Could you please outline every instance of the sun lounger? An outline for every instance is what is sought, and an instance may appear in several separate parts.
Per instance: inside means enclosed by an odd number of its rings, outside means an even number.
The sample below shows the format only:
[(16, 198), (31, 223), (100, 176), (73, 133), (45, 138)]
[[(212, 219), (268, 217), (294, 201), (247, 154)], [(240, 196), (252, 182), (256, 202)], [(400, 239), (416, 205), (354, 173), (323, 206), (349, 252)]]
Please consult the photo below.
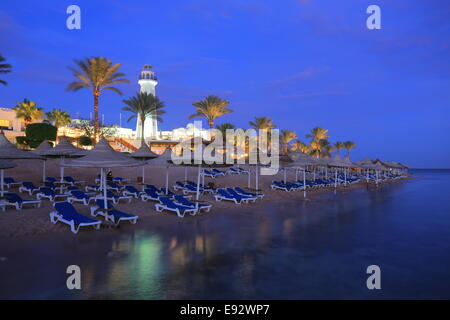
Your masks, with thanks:
[(8, 206), (12, 206), (16, 208), (16, 210), (19, 210), (23, 208), (23, 205), (27, 205), (29, 204), (33, 205), (38, 208), (39, 208), (41, 204), (41, 200), (25, 200), (21, 198), (18, 194), (9, 192), (4, 194), (5, 201), (5, 205)]
[(291, 184), (287, 184), (277, 181), (272, 181), (271, 185), (271, 189), (276, 189), (283, 190), (287, 192), (289, 192), (298, 189), (298, 188), (294, 187), (296, 186)]
[(31, 195), (35, 192), (37, 192), (40, 190), (31, 182), (22, 182), (22, 186), (20, 187), (19, 188), (19, 192), (28, 192), (30, 196)]
[(226, 171), (222, 171), (217, 169), (218, 168), (215, 168), (211, 169), (211, 172), (218, 174), (216, 175), (220, 175), (224, 176), (226, 175)]
[(52, 189), (48, 187), (41, 187), (40, 186), (39, 191), (36, 195), (37, 199), (40, 200), (43, 198), (46, 198), (53, 202), (56, 201), (57, 198), (65, 200), (69, 195), (65, 194), (61, 194), (57, 193)]
[(175, 212), (176, 212), (178, 216), (182, 218), (187, 213), (194, 215), (197, 213), (197, 209), (187, 206), (175, 203), (171, 198), (167, 197), (160, 197), (159, 199), (160, 203), (155, 204), (155, 207), (157, 212), (161, 212), (164, 210)]
[(111, 181), (107, 181), (107, 189), (113, 190), (117, 192), (121, 192), (124, 188), (124, 187), (119, 185), (116, 183)]
[[(114, 204), (118, 204), (120, 201), (121, 200), (128, 200), (129, 204), (131, 201), (132, 197), (130, 196), (119, 195), (109, 190), (107, 190), (107, 199), (113, 201)], [(96, 197), (99, 198), (103, 198), (103, 195), (100, 195)]]
[(91, 215), (95, 217), (95, 216), (100, 215), (104, 216), (107, 221), (109, 220), (117, 226), (122, 221), (129, 221), (133, 224), (136, 224), (138, 217), (137, 215), (128, 214), (118, 210), (114, 208), (114, 206), (108, 200), (107, 205), (107, 210), (105, 210), (104, 201), (103, 199), (96, 199), (96, 206), (91, 207)]
[(96, 220), (85, 216), (78, 213), (71, 203), (67, 202), (55, 202), (54, 205), (55, 211), (50, 212), (50, 219), (53, 224), (55, 224), (59, 221), (68, 224), (74, 234), (78, 233), (80, 227), (85, 226), (91, 226), (98, 230), (100, 227), (101, 221)]
[(173, 187), (174, 190), (184, 190), (185, 188), (185, 184), (179, 181), (176, 181), (176, 183)]
[(237, 168), (237, 171), (238, 169), (241, 173), (242, 174), (248, 174), (251, 172), (249, 170), (241, 168)]
[(76, 180), (72, 177), (70, 176), (65, 176), (64, 179), (64, 181), (72, 185), (76, 185), (76, 184), (80, 185), (81, 184), (85, 184), (85, 182), (84, 181)]
[(4, 180), (4, 184), (8, 189), (12, 187), (20, 187), (22, 184), (22, 182), (17, 182), (11, 177), (5, 177)]
[(88, 185), (86, 186), (85, 187), (85, 191), (92, 191), (99, 192), (101, 190), (100, 187), (101, 186), (95, 185)]
[(218, 175), (222, 175), (221, 174), (209, 171), (210, 170), (205, 169), (202, 171), (202, 175), (206, 177), (216, 178)]
[(233, 168), (228, 168), (227, 171), (228, 174), (239, 174), (240, 176), (241, 172), (241, 171), (237, 169)]
[(75, 202), (80, 202), (84, 204), (85, 205), (89, 205), (91, 201), (95, 201), (96, 197), (94, 196), (89, 195), (82, 191), (78, 190), (71, 190), (70, 192), (71, 196), (68, 198), (68, 202), (72, 203)]
[(112, 181), (120, 184), (125, 183), (129, 183), (131, 180), (127, 178), (118, 177), (114, 177), (113, 176)]
[(141, 195), (141, 199), (144, 201), (149, 201), (147, 200), (155, 201), (159, 201), (159, 200), (161, 196), (155, 190), (150, 188), (146, 188), (145, 190), (144, 188), (144, 194)]
[(125, 196), (132, 196), (137, 199), (140, 195), (145, 194), (144, 192), (137, 190), (134, 186), (128, 185), (123, 188), (126, 189), (122, 191), (122, 194)]
[(223, 201), (221, 200), (231, 201), (237, 204), (246, 203), (248, 203), (249, 200), (250, 199), (242, 196), (235, 196), (230, 194), (223, 189), (219, 188), (218, 190), (217, 188), (217, 194), (214, 195), (216, 201)]
[(246, 191), (243, 189), (239, 187), (236, 187), (234, 188), (237, 193), (241, 195), (245, 195), (254, 197), (261, 198), (261, 200), (264, 196), (264, 194), (258, 193), (253, 193)]
[(232, 188), (226, 188), (226, 192), (227, 192), (231, 195), (235, 197), (240, 197), (248, 199), (248, 201), (250, 201), (255, 202), (258, 198), (258, 197), (254, 195), (255, 196), (247, 195), (243, 195), (238, 193)]
[(196, 203), (189, 200), (184, 197), (186, 196), (180, 195), (175, 195), (174, 198), (175, 201), (182, 205), (198, 209), (198, 211), (204, 210), (205, 212), (209, 212), (212, 206), (211, 204), (200, 203)]

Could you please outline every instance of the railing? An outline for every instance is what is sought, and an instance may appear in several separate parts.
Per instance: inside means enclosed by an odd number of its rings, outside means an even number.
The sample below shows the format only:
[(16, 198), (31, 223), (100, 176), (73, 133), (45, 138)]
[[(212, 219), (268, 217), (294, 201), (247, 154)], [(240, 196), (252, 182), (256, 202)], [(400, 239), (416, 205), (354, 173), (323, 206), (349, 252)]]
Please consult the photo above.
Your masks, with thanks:
[(117, 138), (114, 138), (114, 142), (118, 145), (124, 147), (126, 150), (127, 148), (129, 152), (134, 152), (138, 150), (138, 148), (125, 140), (125, 139), (119, 137), (115, 137)]

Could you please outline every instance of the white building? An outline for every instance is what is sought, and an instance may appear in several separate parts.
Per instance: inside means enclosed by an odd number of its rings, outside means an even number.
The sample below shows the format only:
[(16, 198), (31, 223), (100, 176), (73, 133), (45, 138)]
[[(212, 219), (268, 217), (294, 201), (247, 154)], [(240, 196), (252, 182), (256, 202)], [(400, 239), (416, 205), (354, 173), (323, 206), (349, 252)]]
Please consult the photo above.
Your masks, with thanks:
[[(156, 92), (155, 88), (158, 83), (157, 79), (152, 70), (152, 66), (146, 64), (139, 77), (140, 92), (144, 92), (156, 96)], [(158, 130), (156, 117), (149, 115), (146, 119), (144, 125), (144, 137), (146, 140), (155, 139), (158, 137)], [(142, 132), (141, 125), (141, 120), (139, 115), (137, 119), (136, 130), (136, 135), (137, 139), (141, 139)]]

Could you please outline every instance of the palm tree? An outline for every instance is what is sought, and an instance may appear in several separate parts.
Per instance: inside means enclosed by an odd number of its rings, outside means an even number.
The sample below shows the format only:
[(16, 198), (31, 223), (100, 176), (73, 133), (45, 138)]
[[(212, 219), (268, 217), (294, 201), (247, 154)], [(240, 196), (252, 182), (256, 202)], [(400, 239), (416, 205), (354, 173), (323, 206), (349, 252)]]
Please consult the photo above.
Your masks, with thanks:
[(189, 116), (189, 120), (190, 119), (198, 117), (203, 117), (207, 119), (210, 129), (214, 128), (215, 119), (226, 114), (233, 112), (229, 107), (228, 109), (229, 101), (225, 100), (213, 95), (209, 95), (203, 100), (197, 101), (193, 103), (193, 106), (196, 107), (196, 113)]
[(337, 141), (336, 143), (335, 141), (334, 147), (336, 151), (337, 149), (337, 153), (340, 154), (340, 150), (343, 149), (344, 149), (344, 145), (343, 142)]
[(16, 113), (16, 118), (21, 119), (23, 119), (26, 127), (29, 124), (34, 121), (41, 120), (41, 119), (44, 114), (41, 107), (36, 107), (36, 102), (25, 99), (24, 98), (23, 102), (17, 102), (16, 106), (12, 108)]
[(255, 120), (249, 122), (250, 126), (251, 126), (256, 130), (263, 130), (268, 131), (276, 127), (273, 123), (271, 119), (270, 119), (266, 116), (262, 117), (255, 117)]
[(126, 76), (122, 73), (117, 72), (121, 65), (120, 63), (113, 65), (111, 61), (103, 57), (96, 57), (92, 58), (86, 58), (83, 60), (73, 60), (78, 68), (68, 67), (73, 72), (73, 76), (78, 79), (70, 83), (67, 88), (68, 91), (77, 91), (83, 88), (87, 88), (92, 90), (94, 98), (94, 137), (96, 142), (98, 142), (99, 134), (99, 121), (98, 117), (99, 103), (99, 97), (103, 89), (104, 90), (110, 90), (122, 96), (122, 92), (112, 85), (120, 83), (129, 83), (129, 80), (122, 77)]
[(286, 130), (281, 130), (280, 141), (281, 147), (282, 145), (282, 150), (284, 154), (287, 154), (289, 146), (289, 143), (293, 140), (298, 138), (295, 132), (296, 131)]
[[(12, 66), (10, 64), (4, 63), (2, 63), (6, 60), (0, 53), (0, 73), (10, 73), (11, 71)], [(0, 84), (7, 85), (7, 82), (3, 80), (0, 79)]]
[(56, 128), (67, 126), (71, 121), (71, 117), (67, 112), (60, 109), (52, 109), (51, 111), (46, 113), (47, 120), (53, 123)]
[(299, 140), (295, 140), (292, 144), (293, 146), (291, 149), (291, 150), (296, 151), (301, 151), (302, 153), (309, 154), (311, 151), (311, 147)]
[(148, 116), (152, 115), (157, 121), (162, 122), (161, 116), (166, 112), (162, 110), (165, 106), (163, 102), (159, 100), (159, 98), (151, 94), (145, 92), (141, 92), (136, 94), (136, 96), (131, 97), (127, 100), (122, 100), (127, 106), (122, 108), (123, 111), (127, 111), (133, 114), (128, 118), (128, 121), (135, 118), (139, 117), (141, 121), (141, 138), (143, 143), (145, 143), (144, 128), (145, 121)]
[(311, 138), (314, 141), (326, 140), (329, 138), (328, 129), (324, 129), (319, 127), (316, 127), (312, 129), (310, 133), (306, 135), (307, 138)]
[(344, 148), (347, 150), (347, 156), (351, 155), (350, 154), (350, 151), (354, 148), (356, 147), (356, 143), (351, 141), (347, 141), (343, 143)]

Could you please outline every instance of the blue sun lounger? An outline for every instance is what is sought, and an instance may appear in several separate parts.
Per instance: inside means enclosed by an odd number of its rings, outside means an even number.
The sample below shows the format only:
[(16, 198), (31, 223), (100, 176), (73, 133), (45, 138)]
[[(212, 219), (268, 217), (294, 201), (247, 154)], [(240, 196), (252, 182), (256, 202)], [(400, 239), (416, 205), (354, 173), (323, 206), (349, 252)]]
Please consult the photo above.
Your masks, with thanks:
[(36, 195), (37, 199), (40, 200), (43, 198), (46, 198), (53, 202), (56, 201), (57, 198), (62, 198), (60, 199), (64, 200), (70, 195), (66, 194), (61, 194), (57, 193), (52, 189), (49, 187), (41, 187), (40, 186), (39, 191)]
[(145, 194), (145, 192), (140, 191), (133, 186), (132, 185), (128, 185), (123, 188), (126, 189), (122, 191), (122, 194), (125, 196), (132, 196), (137, 199), (138, 198), (143, 194)]
[(212, 206), (213, 205), (202, 203), (197, 203), (190, 201), (187, 199), (182, 195), (175, 195), (174, 197), (175, 201), (182, 205), (198, 209), (198, 211), (204, 210), (205, 212), (209, 212)]
[(93, 191), (97, 192), (101, 190), (99, 185), (88, 185), (86, 186), (85, 187), (85, 191)]
[(4, 185), (9, 189), (11, 187), (20, 187), (22, 184), (22, 182), (17, 182), (11, 177), (5, 177), (4, 180)]
[(41, 204), (41, 200), (25, 200), (17, 194), (16, 193), (8, 192), (9, 193), (4, 193), (5, 202), (5, 206), (11, 206), (15, 207), (16, 210), (19, 210), (23, 208), (23, 205), (26, 205), (30, 204), (35, 205), (36, 208), (39, 208)]
[(238, 193), (232, 188), (226, 188), (226, 192), (227, 192), (231, 195), (236, 197), (240, 197), (248, 199), (248, 201), (250, 201), (255, 202), (258, 198), (258, 197), (254, 195), (255, 196), (247, 195), (243, 195)]
[(222, 171), (217, 169), (218, 168), (215, 168), (211, 169), (211, 172), (218, 174), (216, 175), (220, 175), (224, 176), (226, 175), (226, 171)]
[(124, 188), (124, 187), (119, 185), (116, 183), (111, 181), (107, 181), (107, 189), (113, 190), (117, 192), (121, 192)]
[(72, 177), (70, 176), (64, 176), (64, 181), (72, 185), (80, 184), (84, 184), (85, 183), (84, 181), (76, 180)]
[(112, 180), (113, 181), (120, 184), (125, 183), (129, 183), (131, 180), (127, 178), (119, 177), (113, 177)]
[(287, 192), (289, 192), (293, 190), (294, 189), (290, 186), (283, 183), (281, 183), (277, 181), (272, 181), (271, 186), (270, 184), (271, 189), (276, 189), (283, 190)]
[(19, 188), (19, 192), (28, 192), (30, 196), (31, 195), (35, 192), (37, 192), (40, 190), (31, 182), (22, 182), (22, 186), (20, 187)]
[(234, 189), (238, 194), (246, 196), (250, 196), (260, 198), (262, 199), (264, 196), (264, 194), (258, 193), (253, 193), (246, 191), (240, 187), (235, 187)]
[(103, 199), (96, 199), (96, 206), (91, 207), (91, 215), (95, 217), (95, 216), (100, 215), (104, 217), (108, 222), (108, 220), (115, 224), (116, 226), (119, 225), (120, 221), (130, 221), (131, 224), (136, 224), (138, 217), (137, 215), (128, 214), (114, 208), (114, 206), (108, 200), (107, 205), (107, 210), (105, 210), (104, 201)]
[(189, 213), (190, 215), (194, 215), (197, 213), (197, 209), (187, 206), (175, 203), (171, 198), (167, 197), (160, 197), (159, 199), (160, 203), (155, 204), (155, 207), (157, 212), (161, 212), (164, 210), (175, 212), (177, 213), (178, 217), (179, 217), (183, 218), (186, 213)]
[(94, 196), (92, 196), (80, 190), (71, 190), (70, 192), (71, 196), (67, 199), (69, 203), (78, 202), (80, 202), (84, 204), (85, 205), (89, 205), (91, 201), (95, 201), (96, 197)]
[(67, 202), (55, 202), (54, 205), (55, 211), (50, 212), (50, 219), (53, 224), (60, 222), (68, 224), (74, 234), (78, 233), (80, 227), (85, 226), (91, 226), (98, 230), (102, 222), (85, 216), (78, 213), (71, 203)]
[(163, 197), (162, 195), (158, 194), (155, 190), (150, 188), (146, 188), (145, 190), (144, 188), (144, 194), (141, 195), (141, 199), (144, 201), (149, 201), (147, 200), (155, 201), (159, 201), (161, 197)]
[[(113, 202), (114, 204), (118, 204), (120, 201), (121, 200), (128, 200), (129, 204), (131, 201), (132, 197), (130, 196), (119, 195), (109, 190), (107, 190), (107, 194), (106, 195), (108, 200), (114, 201)], [(103, 198), (103, 195), (100, 195), (96, 197), (98, 198)]]
[(214, 195), (216, 201), (223, 201), (221, 200), (231, 201), (237, 204), (246, 203), (248, 203), (249, 200), (250, 199), (242, 196), (238, 196), (232, 195), (225, 191), (224, 189), (220, 188), (218, 189), (217, 190), (217, 194)]
[(202, 174), (203, 176), (208, 177), (215, 178), (219, 175), (222, 175), (214, 172), (212, 172), (206, 169), (203, 169)]
[(240, 175), (241, 174), (240, 170), (230, 167), (229, 169), (228, 167), (227, 173), (230, 174), (236, 174)]

